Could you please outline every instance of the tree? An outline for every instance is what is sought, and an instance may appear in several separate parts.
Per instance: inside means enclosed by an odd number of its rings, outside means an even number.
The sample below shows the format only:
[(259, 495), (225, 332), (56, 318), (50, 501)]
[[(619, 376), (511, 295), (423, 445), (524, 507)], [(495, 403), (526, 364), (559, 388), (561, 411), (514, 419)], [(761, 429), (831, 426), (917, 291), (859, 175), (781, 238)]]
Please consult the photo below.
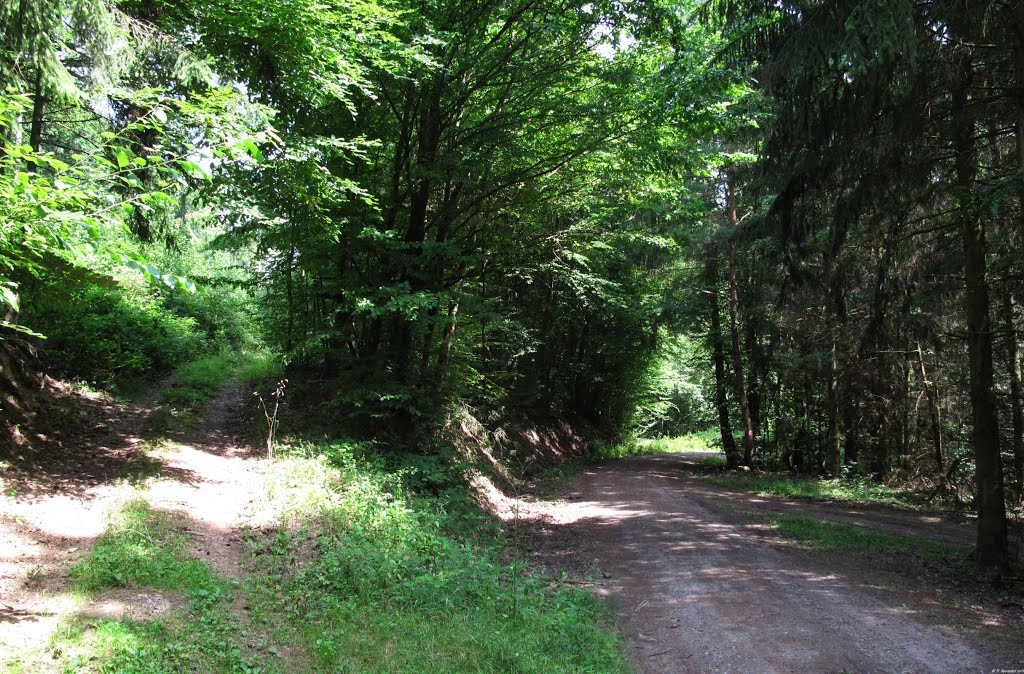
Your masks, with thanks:
[[(870, 443), (869, 468), (879, 478), (902, 466), (915, 451), (935, 453), (913, 439), (912, 428), (921, 423), (909, 402), (913, 385), (926, 390), (936, 412), (943, 403), (934, 384), (924, 375), (922, 338), (941, 349), (944, 334), (961, 329), (966, 336), (968, 358), (944, 360), (938, 377), (970, 380), (969, 396), (948, 398), (955, 419), (971, 418), (976, 504), (979, 510), (978, 558), (983, 566), (1000, 566), (1005, 558), (1005, 520), (989, 295), (990, 234), (994, 227), (1000, 240), (1010, 223), (1006, 206), (1018, 180), (1006, 162), (982, 162), (981, 154), (1001, 156), (1018, 118), (1011, 77), (1018, 11), (1010, 3), (988, 2), (979, 7), (957, 2), (887, 3), (853, 1), (837, 3), (712, 2), (706, 11), (733, 38), (723, 57), (753, 65), (772, 103), (773, 119), (766, 125), (758, 188), (765, 200), (748, 225), (750, 231), (773, 232), (778, 243), (774, 283), (779, 290), (776, 305), (785, 317), (778, 345), (812, 368), (775, 366), (781, 388), (795, 395), (778, 401), (804, 417), (796, 439), (834, 474), (843, 458), (839, 442), (844, 423), (848, 464), (864, 441)], [(1001, 17), (994, 23), (986, 20), (985, 42), (1006, 48), (979, 50), (976, 16)], [(955, 427), (949, 415), (943, 429), (931, 414), (932, 446)], [(840, 390), (847, 392), (846, 413), (839, 410)], [(960, 299), (961, 313), (949, 312), (952, 299)], [(859, 325), (847, 322), (845, 316), (864, 315)], [(966, 457), (958, 454), (950, 466), (961, 465)]]

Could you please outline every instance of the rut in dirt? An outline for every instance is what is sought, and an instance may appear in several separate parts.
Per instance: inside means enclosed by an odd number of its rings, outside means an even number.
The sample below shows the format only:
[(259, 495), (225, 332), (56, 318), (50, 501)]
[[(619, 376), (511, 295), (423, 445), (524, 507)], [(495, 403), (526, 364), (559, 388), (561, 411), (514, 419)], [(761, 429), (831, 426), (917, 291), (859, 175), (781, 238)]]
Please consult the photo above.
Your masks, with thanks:
[(628, 459), (586, 471), (575, 480), (565, 502), (542, 506), (548, 540), (538, 542), (548, 563), (571, 554), (582, 564), (598, 569), (598, 590), (618, 606), (622, 628), (638, 671), (646, 674), (784, 672), (814, 673), (933, 672), (976, 672), (1014, 665), (1009, 656), (985, 651), (899, 597), (848, 571), (840, 572), (802, 552), (788, 549), (769, 538), (763, 524), (743, 515), (680, 468), (682, 455), (662, 455)]

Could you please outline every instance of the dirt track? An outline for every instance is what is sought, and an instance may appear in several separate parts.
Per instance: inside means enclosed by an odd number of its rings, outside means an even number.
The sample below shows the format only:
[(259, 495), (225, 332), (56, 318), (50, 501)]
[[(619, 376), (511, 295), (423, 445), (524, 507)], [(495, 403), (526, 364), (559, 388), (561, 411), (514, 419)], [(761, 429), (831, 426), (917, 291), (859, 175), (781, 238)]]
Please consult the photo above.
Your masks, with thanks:
[[(990, 644), (982, 650), (908, 601), (902, 593), (887, 591), (856, 573), (842, 572), (804, 552), (781, 545), (755, 519), (738, 512), (732, 500), (681, 470), (687, 455), (662, 455), (628, 459), (585, 471), (572, 484), (563, 502), (526, 504), (523, 517), (538, 516), (543, 522), (538, 543), (542, 560), (557, 567), (569, 554), (599, 570), (596, 587), (619, 605), (623, 629), (640, 673), (716, 672), (759, 673), (988, 672), (998, 668), (1024, 668), (1019, 656)], [(924, 538), (957, 539), (960, 525), (893, 512), (881, 528), (889, 528), (903, 515), (902, 528), (915, 527)]]
[[(56, 663), (43, 650), (61, 620), (75, 613), (113, 618), (126, 613), (138, 619), (156, 618), (185, 603), (172, 593), (126, 589), (107, 592), (82, 604), (69, 593), (68, 569), (89, 549), (106, 526), (108, 510), (126, 499), (143, 495), (154, 507), (180, 513), (186, 518), (192, 552), (227, 578), (241, 577), (242, 547), (238, 534), (243, 524), (258, 525), (261, 521), (253, 511), (259, 461), (235, 433), (242, 424), (238, 418), (247, 400), (242, 389), (228, 385), (212, 400), (204, 423), (189, 426), (161, 443), (160, 449), (149, 448), (144, 441), (146, 419), (152, 414), (153, 399), (123, 407), (100, 395), (91, 411), (102, 421), (96, 432), (71, 435), (77, 441), (48, 445), (32, 471), (0, 473), (0, 484), (12, 485), (0, 494), (0, 671), (7, 655), (21, 651), (40, 659), (35, 671), (49, 671)], [(156, 479), (137, 482), (138, 492), (120, 481), (140, 464)], [(94, 466), (90, 471), (78, 470), (83, 463)]]

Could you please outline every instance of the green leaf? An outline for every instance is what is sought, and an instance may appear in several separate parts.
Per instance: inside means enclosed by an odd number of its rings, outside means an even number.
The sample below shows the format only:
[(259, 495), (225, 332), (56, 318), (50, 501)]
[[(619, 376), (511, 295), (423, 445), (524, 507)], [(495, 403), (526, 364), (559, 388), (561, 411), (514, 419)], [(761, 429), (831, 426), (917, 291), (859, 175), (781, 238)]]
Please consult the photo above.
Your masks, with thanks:
[(184, 277), (177, 276), (176, 279), (178, 286), (193, 294), (197, 292), (197, 287), (194, 282)]
[(0, 301), (7, 305), (15, 312), (20, 312), (20, 298), (16, 291), (16, 284), (8, 281), (6, 285), (0, 285)]

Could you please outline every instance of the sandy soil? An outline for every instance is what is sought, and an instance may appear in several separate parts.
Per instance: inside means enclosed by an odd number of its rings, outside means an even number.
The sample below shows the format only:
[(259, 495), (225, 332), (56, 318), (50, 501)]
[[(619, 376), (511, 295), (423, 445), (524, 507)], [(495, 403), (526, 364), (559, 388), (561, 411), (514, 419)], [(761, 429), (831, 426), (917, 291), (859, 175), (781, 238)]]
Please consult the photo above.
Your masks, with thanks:
[(251, 401), (239, 387), (227, 387), (211, 402), (206, 418), (201, 425), (182, 431), (152, 454), (163, 464), (162, 474), (176, 477), (153, 482), (147, 492), (147, 500), (156, 508), (184, 513), (188, 519), (192, 553), (205, 561), (224, 577), (239, 579), (244, 556), (241, 535), (244, 526), (258, 527), (268, 523), (269, 514), (259, 510), (257, 497), (262, 466), (256, 453), (242, 438), (242, 409)]
[(836, 564), (777, 540), (756, 518), (743, 513), (743, 508), (786, 510), (864, 524), (876, 521), (880, 529), (960, 543), (971, 527), (909, 512), (869, 512), (839, 505), (811, 504), (722, 492), (687, 474), (685, 464), (693, 458), (685, 455), (659, 455), (622, 460), (582, 472), (558, 502), (516, 502), (491, 494), (504, 519), (522, 518), (539, 562), (579, 577), (584, 568), (596, 569), (592, 586), (619, 606), (621, 625), (638, 671), (647, 674), (703, 673), (988, 672), (996, 668), (1024, 668), (1020, 647), (966, 639), (911, 594), (882, 585), (873, 574)]

